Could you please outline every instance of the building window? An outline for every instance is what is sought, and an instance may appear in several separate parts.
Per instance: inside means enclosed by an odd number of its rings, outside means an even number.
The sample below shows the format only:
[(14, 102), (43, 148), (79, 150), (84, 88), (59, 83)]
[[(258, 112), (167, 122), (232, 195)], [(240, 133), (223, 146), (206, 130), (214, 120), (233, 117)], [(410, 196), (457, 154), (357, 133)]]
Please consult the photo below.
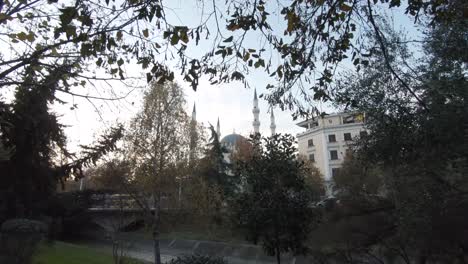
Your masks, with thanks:
[(332, 168), (332, 177), (336, 177), (337, 176), (339, 172), (339, 168)]
[(315, 162), (315, 158), (314, 154), (309, 154), (309, 159), (311, 162)]
[(367, 131), (360, 131), (360, 137), (362, 138), (367, 136)]
[(351, 114), (353, 115), (344, 116), (343, 119), (343, 124), (347, 124), (361, 122), (361, 124), (364, 120), (364, 115), (362, 114)]
[(355, 123), (355, 119), (354, 115), (351, 115), (343, 117), (343, 124), (346, 124)]
[(336, 142), (336, 136), (333, 134), (329, 134), (331, 135), (328, 135), (329, 142)]
[(352, 141), (351, 133), (344, 133), (344, 140), (347, 141)]
[(337, 150), (331, 150), (330, 153), (330, 159), (333, 160), (338, 160), (338, 154)]
[(318, 121), (315, 120), (313, 121), (312, 122), (308, 124), (308, 128), (310, 129), (318, 126), (318, 124), (319, 126)]
[(314, 144), (313, 139), (309, 139), (308, 142), (308, 147), (310, 147), (314, 146)]

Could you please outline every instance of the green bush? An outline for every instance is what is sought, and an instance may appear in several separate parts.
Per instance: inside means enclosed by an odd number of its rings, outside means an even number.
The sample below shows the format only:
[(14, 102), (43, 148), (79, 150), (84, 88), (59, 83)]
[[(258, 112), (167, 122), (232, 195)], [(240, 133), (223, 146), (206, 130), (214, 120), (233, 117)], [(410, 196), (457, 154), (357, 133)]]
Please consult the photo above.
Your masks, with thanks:
[(38, 221), (27, 219), (11, 219), (2, 223), (0, 230), (0, 263), (17, 264), (29, 264), (39, 242), (42, 240), (47, 232), (47, 228), (45, 224)]
[(167, 264), (227, 264), (228, 262), (222, 258), (202, 255), (185, 255), (187, 256), (177, 257), (177, 259), (172, 260)]

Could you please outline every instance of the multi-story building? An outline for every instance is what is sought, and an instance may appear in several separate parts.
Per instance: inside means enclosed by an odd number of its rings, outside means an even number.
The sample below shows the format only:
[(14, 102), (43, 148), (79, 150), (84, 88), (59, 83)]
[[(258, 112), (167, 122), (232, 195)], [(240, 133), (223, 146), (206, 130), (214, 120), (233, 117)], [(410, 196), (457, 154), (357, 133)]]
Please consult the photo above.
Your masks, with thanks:
[(363, 135), (366, 131), (364, 128), (364, 115), (359, 113), (337, 113), (306, 120), (299, 123), (297, 125), (306, 129), (307, 131), (297, 134), (299, 154), (305, 156), (314, 163), (323, 175), (328, 187), (328, 193), (331, 193), (332, 176), (337, 172), (343, 161), (350, 144), (355, 138)]

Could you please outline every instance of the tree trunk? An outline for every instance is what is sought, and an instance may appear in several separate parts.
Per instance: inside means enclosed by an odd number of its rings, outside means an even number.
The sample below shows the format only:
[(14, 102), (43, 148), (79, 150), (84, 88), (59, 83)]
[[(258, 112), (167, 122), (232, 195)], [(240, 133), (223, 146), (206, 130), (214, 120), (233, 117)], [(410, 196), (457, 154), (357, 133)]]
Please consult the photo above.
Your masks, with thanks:
[(426, 264), (427, 260), (427, 258), (425, 254), (423, 254), (419, 256), (418, 263), (421, 264)]
[(154, 214), (153, 233), (154, 253), (154, 263), (157, 264), (161, 264), (160, 247), (160, 199), (160, 195), (155, 193), (154, 198)]
[(459, 245), (460, 251), (460, 253), (458, 257), (459, 259), (460, 264), (464, 264), (468, 263), (468, 252), (461, 242)]
[(276, 254), (277, 264), (281, 264), (281, 257), (279, 248), (276, 248)]

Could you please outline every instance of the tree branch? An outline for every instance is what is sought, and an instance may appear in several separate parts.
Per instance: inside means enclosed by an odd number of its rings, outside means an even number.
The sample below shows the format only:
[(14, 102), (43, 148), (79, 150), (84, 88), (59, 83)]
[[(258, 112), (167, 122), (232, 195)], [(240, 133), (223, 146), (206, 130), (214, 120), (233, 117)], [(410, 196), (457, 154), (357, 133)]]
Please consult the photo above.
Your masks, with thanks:
[(396, 73), (391, 64), (388, 55), (387, 51), (381, 32), (376, 23), (374, 19), (373, 12), (370, 0), (367, 0), (367, 5), (369, 14), (369, 21), (371, 24), (373, 28), (378, 42), (384, 57), (387, 67), (395, 78), (399, 81), (402, 85), (418, 102), (425, 110), (429, 110), (428, 109), (426, 105), (400, 76)]

